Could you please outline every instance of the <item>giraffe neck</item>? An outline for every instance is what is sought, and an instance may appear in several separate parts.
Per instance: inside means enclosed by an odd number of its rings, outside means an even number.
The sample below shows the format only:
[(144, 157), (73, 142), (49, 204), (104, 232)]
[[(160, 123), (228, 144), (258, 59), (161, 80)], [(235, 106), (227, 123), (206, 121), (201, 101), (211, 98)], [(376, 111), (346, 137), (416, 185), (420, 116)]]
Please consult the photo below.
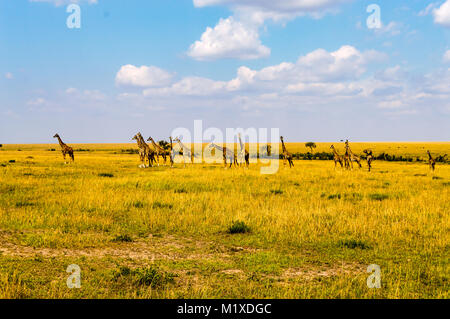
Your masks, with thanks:
[(178, 143), (180, 146), (184, 151), (191, 151), (179, 140), (178, 139)]
[(242, 152), (244, 150), (244, 146), (242, 142), (241, 138), (239, 135), (239, 139), (241, 150)]
[(428, 153), (429, 159), (432, 160), (432, 157), (429, 151)]
[(139, 139), (141, 144), (141, 147), (145, 147), (144, 148), (148, 147), (148, 145), (145, 141), (141, 135), (139, 135)]
[(161, 151), (163, 150), (160, 146), (156, 144), (154, 140), (151, 138), (150, 141), (151, 141), (153, 146), (157, 149)]
[(283, 153), (286, 153), (287, 152), (284, 142), (284, 140), (282, 140), (282, 147)]
[(347, 144), (346, 149), (348, 154), (353, 155), (353, 153), (348, 145)]
[(64, 147), (65, 145), (65, 144), (58, 135), (57, 137), (58, 141), (61, 147)]
[(218, 145), (214, 144), (212, 144), (212, 146), (220, 151), (223, 151), (224, 149)]
[(333, 148), (333, 152), (336, 156), (340, 156), (339, 155), (337, 152), (335, 148)]
[(136, 141), (139, 148), (142, 148), (142, 144), (140, 139), (138, 135), (138, 139), (137, 137)]

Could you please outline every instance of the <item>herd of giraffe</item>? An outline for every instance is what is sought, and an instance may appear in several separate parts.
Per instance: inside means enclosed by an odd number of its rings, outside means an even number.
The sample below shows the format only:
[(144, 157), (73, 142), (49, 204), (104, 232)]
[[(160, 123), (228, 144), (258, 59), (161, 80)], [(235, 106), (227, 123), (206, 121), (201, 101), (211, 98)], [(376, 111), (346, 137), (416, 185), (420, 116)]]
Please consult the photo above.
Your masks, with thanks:
[[(190, 158), (191, 163), (194, 163), (194, 155), (190, 148), (184, 145), (179, 138), (172, 139), (170, 136), (170, 149), (166, 150), (155, 142), (151, 136), (146, 140), (151, 142), (152, 148), (147, 144), (139, 131), (131, 140), (136, 140), (138, 146), (141, 163), (140, 167), (152, 167), (155, 162), (159, 167), (159, 156), (162, 156), (165, 166), (167, 161), (167, 157), (169, 157), (171, 166), (173, 168), (175, 152), (173, 148), (173, 142), (176, 142), (180, 147), (180, 154), (183, 154), (184, 165), (186, 165), (185, 158)], [(246, 150), (240, 134), (238, 134), (239, 139), (240, 149), (237, 154), (226, 147), (222, 147), (211, 142), (206, 148), (215, 149), (222, 152), (225, 169), (227, 166), (227, 160), (231, 169), (232, 165), (249, 167), (249, 152)], [(341, 156), (333, 145), (330, 146), (334, 155), (335, 170), (338, 162), (342, 168), (353, 170), (353, 162), (355, 162), (362, 168), (360, 157), (353, 153), (349, 145), (349, 141), (345, 140), (345, 154)], [(74, 150), (63, 142), (58, 133), (52, 136), (58, 139), (62, 152), (65, 163), (67, 154), (74, 163)], [(293, 158), (292, 154), (286, 149), (283, 136), (280, 136), (282, 147), (282, 156), (285, 167), (289, 162), (289, 168), (294, 167)], [(365, 153), (369, 172), (371, 171), (374, 158), (372, 151), (368, 149), (362, 151)], [(428, 164), (433, 172), (435, 169), (436, 162), (428, 149)], [(267, 153), (270, 157), (271, 151), (271, 146), (267, 144)]]

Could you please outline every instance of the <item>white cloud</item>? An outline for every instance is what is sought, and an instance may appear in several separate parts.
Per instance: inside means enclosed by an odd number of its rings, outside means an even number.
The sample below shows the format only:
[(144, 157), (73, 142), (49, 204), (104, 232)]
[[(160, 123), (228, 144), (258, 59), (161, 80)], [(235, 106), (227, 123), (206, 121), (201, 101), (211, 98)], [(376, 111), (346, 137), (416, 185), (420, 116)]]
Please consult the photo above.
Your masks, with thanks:
[(28, 101), (27, 104), (27, 105), (34, 106), (40, 106), (46, 104), (47, 102), (44, 98), (38, 97), (40, 98), (34, 98)]
[(435, 23), (439, 24), (446, 27), (450, 27), (450, 0), (446, 0), (446, 2), (442, 4), (439, 8), (433, 10), (433, 14)]
[(395, 36), (401, 34), (402, 30), (404, 27), (402, 23), (392, 21), (386, 25), (382, 25), (381, 28), (375, 28), (373, 29), (376, 34), (386, 34), (391, 36)]
[(160, 87), (168, 85), (171, 81), (173, 75), (164, 70), (154, 66), (145, 66), (137, 67), (133, 65), (128, 64), (121, 67), (119, 71), (116, 76), (116, 84), (120, 86), (126, 86), (149, 87)]
[(78, 89), (72, 87), (65, 90), (67, 91), (64, 91), (68, 94), (73, 94), (78, 93)]
[(229, 7), (233, 11), (233, 15), (226, 19), (221, 19), (214, 28), (208, 27), (202, 35), (200, 40), (193, 43), (188, 51), (188, 55), (197, 60), (209, 60), (225, 58), (250, 59), (255, 59), (270, 56), (270, 49), (262, 44), (259, 35), (259, 30), (264, 24), (266, 20), (271, 20), (284, 23), (297, 17), (307, 15), (319, 18), (329, 11), (335, 9), (338, 5), (352, 0), (279, 0), (275, 1), (271, 0), (193, 0), (194, 6), (198, 7), (215, 6), (220, 5)]
[(309, 13), (316, 12), (332, 8), (345, 2), (349, 2), (349, 0), (279, 0), (275, 1), (271, 0), (193, 0), (194, 6), (199, 7), (222, 5), (229, 6), (233, 8), (248, 8), (254, 11), (278, 13), (280, 14), (285, 13), (292, 14)]
[(35, 2), (52, 3), (56, 6), (59, 6), (71, 4), (71, 3), (80, 4), (84, 2), (84, 3), (93, 4), (97, 4), (98, 2), (98, 0), (28, 0), (31, 2)]
[(440, 4), (436, 2), (432, 3), (430, 3), (426, 8), (418, 13), (418, 16), (424, 16), (428, 15), (433, 12), (433, 10)]
[(8, 79), (13, 79), (13, 74), (9, 72), (8, 71), (5, 75), (5, 78)]
[(220, 19), (217, 25), (213, 28), (208, 27), (202, 35), (200, 40), (191, 45), (189, 50), (188, 55), (197, 60), (204, 60), (224, 58), (253, 59), (270, 56), (270, 49), (260, 43), (258, 29), (258, 25), (246, 24), (240, 21), (236, 21), (232, 16), (226, 19)]
[(91, 101), (102, 101), (106, 99), (106, 95), (100, 91), (95, 89), (93, 90), (87, 90), (80, 91), (80, 90), (76, 88), (71, 87), (67, 89), (66, 88), (65, 93), (73, 97)]
[(139, 94), (135, 91), (121, 94), (120, 99), (126, 100), (128, 104), (144, 109), (149, 106), (159, 106), (167, 110), (183, 108), (199, 108), (207, 110), (212, 107), (217, 110), (230, 108), (248, 114), (271, 112), (276, 109), (313, 112), (344, 108), (362, 108), (387, 115), (404, 116), (416, 116), (422, 114), (429, 114), (430, 110), (448, 113), (448, 101), (450, 97), (450, 90), (447, 84), (450, 80), (450, 70), (444, 69), (421, 76), (407, 71), (406, 66), (395, 65), (381, 70), (372, 74), (368, 72), (369, 66), (374, 67), (373, 62), (386, 61), (386, 55), (376, 51), (360, 51), (351, 45), (345, 45), (333, 51), (318, 49), (303, 55), (293, 62), (288, 61), (258, 69), (242, 66), (237, 69), (236, 76), (228, 80), (220, 81), (204, 77), (188, 76), (162, 87), (147, 87)]
[(170, 96), (174, 95), (191, 96), (221, 96), (242, 92), (246, 93), (257, 92), (264, 92), (261, 94), (269, 94), (274, 93), (279, 94), (340, 95), (357, 94), (361, 91), (360, 87), (354, 85), (349, 82), (359, 79), (366, 71), (367, 64), (385, 58), (384, 54), (374, 51), (361, 52), (352, 46), (346, 45), (333, 52), (319, 49), (300, 57), (295, 63), (286, 62), (256, 70), (243, 66), (238, 69), (236, 77), (228, 81), (216, 81), (211, 79), (196, 77), (187, 77), (169, 86), (160, 88), (150, 88), (144, 91), (145, 96)]
[(443, 58), (444, 62), (449, 62), (450, 64), (450, 50), (447, 50), (444, 55)]

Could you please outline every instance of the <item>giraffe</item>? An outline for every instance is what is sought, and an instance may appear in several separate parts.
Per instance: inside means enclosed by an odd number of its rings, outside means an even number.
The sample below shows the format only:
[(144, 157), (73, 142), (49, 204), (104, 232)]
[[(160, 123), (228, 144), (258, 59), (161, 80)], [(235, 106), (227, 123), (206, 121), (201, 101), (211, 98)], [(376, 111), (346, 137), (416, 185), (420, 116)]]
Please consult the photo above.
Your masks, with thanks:
[(170, 143), (170, 149), (169, 154), (171, 165), (172, 168), (173, 166), (173, 162), (174, 164), (173, 159), (174, 158), (173, 143), (172, 136), (169, 137)]
[(233, 164), (236, 166), (237, 162), (237, 160), (236, 156), (233, 151), (232, 151), (225, 147), (221, 147), (216, 144), (212, 143), (211, 143), (207, 146), (210, 148), (214, 148), (222, 152), (223, 153), (224, 167), (225, 168), (227, 168), (227, 158), (229, 159), (230, 163), (230, 169)]
[(373, 155), (372, 150), (365, 150), (363, 151), (367, 156), (368, 171), (370, 172), (372, 167), (371, 164), (374, 158)]
[(145, 141), (143, 137), (139, 131), (137, 134), (141, 144), (145, 149), (146, 151), (146, 155), (149, 162), (149, 166), (152, 167), (153, 167), (153, 162), (156, 162), (155, 156), (156, 152), (152, 149), (149, 146)]
[(143, 168), (147, 167), (145, 161), (147, 157), (147, 159), (150, 167), (152, 167), (152, 163), (155, 159), (154, 158), (154, 151), (150, 149), (150, 148), (145, 142), (140, 132), (139, 132), (131, 139), (136, 141), (139, 148), (139, 153), (140, 159), (142, 163), (139, 167)]
[(286, 166), (286, 161), (290, 162), (289, 163), (290, 168), (294, 166), (293, 162), (293, 158), (292, 156), (287, 150), (284, 143), (284, 139), (283, 136), (280, 136), (280, 139), (282, 143), (282, 149), (283, 153), (282, 153), (284, 161), (284, 166)]
[(244, 160), (247, 168), (249, 167), (249, 153), (245, 148), (245, 144), (243, 143), (241, 138), (241, 134), (239, 132), (238, 136), (240, 144), (240, 151), (238, 154), (238, 161), (239, 165), (244, 164)]
[(428, 158), (429, 165), (431, 170), (434, 171), (435, 169), (436, 162), (434, 158), (432, 156), (429, 150), (427, 150), (427, 152), (429, 159)]
[(179, 138), (180, 137), (176, 137), (173, 141), (175, 141), (181, 148), (183, 152), (183, 156), (184, 166), (186, 166), (185, 157), (185, 155), (190, 157), (191, 161), (192, 165), (193, 164), (193, 160), (194, 156), (190, 148), (189, 148), (183, 144)]
[(271, 150), (272, 148), (270, 144), (265, 144), (261, 146), (259, 152), (259, 157), (262, 158), (270, 158), (271, 156)]
[(343, 168), (343, 164), (344, 160), (343, 156), (339, 155), (333, 144), (329, 147), (333, 150), (335, 166), (335, 170), (338, 162), (339, 163), (341, 167), (342, 168)]
[(57, 138), (62, 150), (62, 154), (64, 159), (65, 164), (69, 163), (67, 162), (66, 161), (66, 154), (68, 154), (72, 161), (73, 163), (74, 161), (74, 154), (73, 149), (64, 143), (61, 139), (59, 135), (60, 134), (56, 134), (52, 137)]
[(346, 166), (348, 168), (354, 169), (353, 168), (353, 161), (357, 162), (360, 168), (362, 167), (361, 163), (361, 159), (352, 152), (349, 146), (349, 143), (347, 139), (345, 143), (346, 152), (345, 157), (346, 157), (348, 162)]
[(146, 140), (151, 142), (155, 150), (157, 158), (157, 164), (159, 167), (159, 155), (161, 155), (163, 157), (164, 161), (164, 165), (166, 165), (166, 157), (167, 153), (165, 149), (160, 146), (161, 145), (156, 144), (152, 137), (150, 137)]

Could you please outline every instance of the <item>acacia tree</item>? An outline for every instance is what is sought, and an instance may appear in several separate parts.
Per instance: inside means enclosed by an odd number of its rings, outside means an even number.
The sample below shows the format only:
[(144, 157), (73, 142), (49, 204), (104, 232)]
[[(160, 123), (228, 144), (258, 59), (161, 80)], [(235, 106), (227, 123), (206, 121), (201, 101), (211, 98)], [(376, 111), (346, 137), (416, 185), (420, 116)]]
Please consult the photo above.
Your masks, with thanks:
[(311, 154), (313, 150), (313, 148), (316, 148), (317, 147), (315, 143), (313, 142), (309, 142), (305, 143), (305, 145), (306, 147), (311, 149)]
[(159, 140), (161, 141), (158, 141), (159, 147), (160, 145), (163, 149), (167, 150), (170, 149), (170, 143), (164, 140)]

